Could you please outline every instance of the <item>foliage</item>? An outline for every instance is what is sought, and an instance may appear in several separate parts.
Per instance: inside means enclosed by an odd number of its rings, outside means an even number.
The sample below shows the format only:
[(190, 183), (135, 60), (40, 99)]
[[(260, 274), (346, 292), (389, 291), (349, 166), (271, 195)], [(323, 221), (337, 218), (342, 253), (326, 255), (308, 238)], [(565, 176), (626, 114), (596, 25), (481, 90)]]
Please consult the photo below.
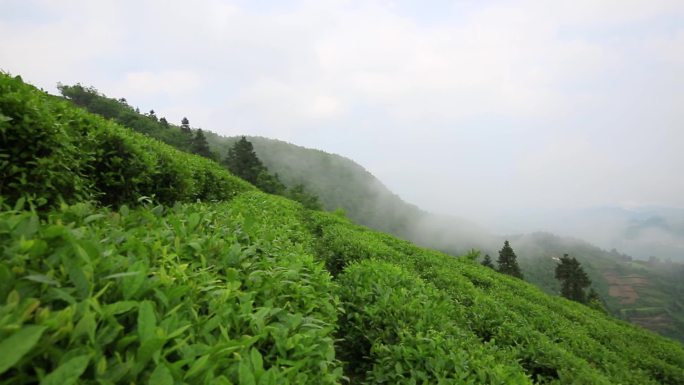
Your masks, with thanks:
[(116, 124), (72, 107), (69, 103), (47, 95), (24, 83), (18, 78), (0, 75), (0, 160), (3, 164), (0, 193), (10, 206), (22, 199), (41, 209), (57, 207), (60, 202), (73, 203), (85, 200), (94, 200), (106, 205), (135, 204), (140, 196), (154, 197), (158, 203), (171, 204), (177, 201), (214, 200), (229, 200), (238, 192), (253, 188), (211, 161), (176, 150), (155, 140), (121, 127)]
[(345, 310), (340, 326), (342, 358), (349, 361), (347, 366), (359, 383), (377, 383), (410, 384), (418, 382), (448, 384), (476, 383), (499, 384), (525, 384), (530, 383), (522, 368), (508, 352), (500, 351), (479, 343), (476, 336), (457, 325), (452, 317), (457, 316), (458, 311), (445, 293), (418, 278), (411, 272), (391, 264), (368, 260), (349, 266), (340, 278), (340, 296)]
[(59, 84), (58, 88), (62, 95), (76, 105), (81, 107), (90, 112), (112, 120), (121, 125), (169, 144), (178, 149), (191, 152), (191, 141), (188, 136), (191, 132), (188, 119), (184, 118), (181, 127), (170, 125), (164, 117), (158, 119), (154, 113), (146, 115), (141, 114), (137, 109), (129, 105), (125, 99), (115, 99), (106, 97), (93, 87), (85, 87), (80, 84), (71, 86)]
[(561, 294), (562, 296), (571, 300), (583, 303), (587, 302), (586, 294), (583, 290), (591, 284), (591, 281), (576, 258), (571, 258), (566, 254), (560, 258), (560, 261), (555, 270), (555, 278), (561, 281)]
[(317, 196), (306, 191), (303, 184), (299, 184), (288, 189), (285, 186), (280, 180), (278, 174), (271, 175), (268, 170), (263, 164), (254, 151), (252, 143), (242, 136), (230, 149), (223, 163), (233, 174), (238, 176), (251, 183), (263, 191), (268, 193), (285, 196), (301, 203), (308, 209), (321, 210), (322, 208)]
[[(495, 272), (464, 257), (455, 258), (351, 223), (341, 215), (310, 210), (288, 199), (258, 192), (209, 160), (184, 154), (79, 110), (8, 77), (1, 78), (2, 105), (3, 134), (19, 146), (31, 131), (51, 145), (61, 152), (47, 154), (59, 165), (71, 160), (75, 167), (51, 169), (54, 182), (72, 178), (79, 193), (63, 194), (37, 178), (42, 153), (17, 157), (2, 143), (5, 165), (15, 166), (24, 177), (3, 185), (0, 221), (0, 380), (4, 384), (45, 383), (117, 384), (122, 383), (179, 384), (204, 383), (229, 384), (330, 384), (344, 382), (343, 368), (351, 384), (516, 384), (539, 383), (568, 384), (684, 384), (684, 348), (679, 344), (564, 298), (548, 296), (524, 281)], [(77, 200), (100, 198), (102, 185), (116, 190), (123, 205), (110, 203), (116, 210)], [(32, 202), (44, 199), (43, 212), (27, 209), (24, 197)], [(161, 161), (174, 167), (173, 173), (159, 173)], [(84, 149), (79, 152), (59, 144), (54, 137)], [(155, 194), (170, 204), (158, 205), (147, 197)], [(33, 187), (33, 198), (15, 186)], [(201, 195), (203, 202), (183, 203)], [(35, 127), (25, 119), (39, 119)], [(153, 193), (139, 198), (140, 191)], [(59, 204), (60, 198), (74, 204)]]
[(191, 130), (188, 118), (186, 117), (184, 117), (181, 122), (180, 129), (182, 133), (186, 134), (190, 134), (191, 132)]
[(291, 188), (286, 191), (285, 196), (293, 200), (301, 203), (305, 208), (313, 210), (322, 210), (323, 208), (319, 201), (318, 197), (315, 195), (306, 191), (303, 184), (299, 184)]
[(497, 261), (498, 267), (498, 272), (505, 274), (510, 275), (517, 278), (523, 279), (523, 276), (517, 262), (517, 257), (515, 253), (510, 245), (508, 240), (506, 240), (503, 247), (499, 252), (499, 257)]
[(192, 140), (191, 145), (191, 151), (196, 154), (208, 158), (213, 159), (214, 155), (211, 151), (209, 147), (205, 136), (202, 129), (198, 129), (195, 134)]
[[(283, 227), (253, 226), (254, 219), (238, 208), (245, 200), (229, 204), (189, 204), (169, 208), (160, 206), (130, 210), (123, 206), (120, 211), (94, 210), (87, 205), (65, 206), (44, 220), (29, 212), (5, 212), (0, 215), (0, 277), (0, 298), (7, 299), (0, 306), (0, 346), (7, 361), (0, 361), (0, 383), (19, 384), (70, 378), (79, 383), (287, 383), (334, 384), (342, 375), (334, 358), (332, 334), (338, 312), (329, 275), (301, 249), (300, 244), (292, 243)], [(275, 210), (288, 213), (290, 203), (274, 202)]]
[(495, 267), (489, 254), (486, 254), (483, 259), (481, 263), (484, 266), (493, 269), (495, 269)]
[[(352, 161), (343, 157), (267, 138), (249, 137), (254, 146), (254, 151), (267, 168), (276, 174), (261, 173), (258, 184), (263, 191), (288, 196), (309, 206), (308, 196), (300, 196), (292, 191), (300, 184), (306, 184), (306, 194), (317, 199), (326, 210), (344, 209), (353, 221), (456, 255), (473, 248), (494, 252), (494, 245), (502, 241), (457, 218), (438, 218), (404, 202), (385, 187), (374, 176)], [(524, 257), (517, 260), (527, 280), (537, 285), (547, 293), (554, 294), (560, 292), (560, 284), (549, 272), (556, 268), (552, 256), (567, 253), (577, 255), (597, 291), (602, 297), (605, 308), (612, 314), (639, 324), (664, 335), (684, 341), (684, 307), (679, 299), (684, 293), (682, 264), (673, 263), (649, 263), (631, 260), (629, 256), (603, 250), (580, 241), (538, 233), (522, 236), (526, 242), (518, 242), (517, 252)], [(144, 116), (128, 105), (125, 99), (109, 99), (92, 88), (85, 88), (76, 84), (66, 96), (75, 103), (144, 134), (153, 137), (184, 151), (191, 151), (192, 130), (186, 117), (179, 126), (171, 125), (162, 117), (157, 120), (153, 111)], [(638, 288), (639, 299), (627, 304), (619, 298), (611, 296), (605, 274), (617, 270), (624, 276), (641, 275), (648, 283), (648, 288)], [(225, 138), (208, 131), (203, 131), (211, 150), (223, 156), (240, 137)], [(659, 313), (645, 318), (637, 315), (642, 308), (659, 309)]]
[(259, 174), (266, 169), (265, 168), (255, 153), (251, 142), (249, 142), (244, 136), (230, 148), (226, 157), (223, 162), (233, 174), (241, 178), (254, 185), (257, 185)]

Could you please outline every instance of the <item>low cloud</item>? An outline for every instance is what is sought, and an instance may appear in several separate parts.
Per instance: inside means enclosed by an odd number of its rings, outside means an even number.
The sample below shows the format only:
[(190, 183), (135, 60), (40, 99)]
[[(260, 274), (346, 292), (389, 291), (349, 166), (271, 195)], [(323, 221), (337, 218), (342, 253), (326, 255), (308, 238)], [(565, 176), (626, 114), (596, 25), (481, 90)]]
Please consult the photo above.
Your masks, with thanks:
[(491, 217), (509, 207), (574, 207), (632, 202), (645, 202), (684, 207), (684, 180), (680, 177), (684, 156), (684, 111), (684, 4), (680, 1), (551, 1), (447, 2), (421, 8), (402, 1), (299, 1), (284, 3), (215, 0), (192, 3), (177, 1), (9, 1), (4, 3), (0, 23), (0, 67), (52, 91), (56, 82), (87, 84), (176, 122), (187, 115), (193, 125), (228, 135), (246, 134), (270, 136), (348, 156), (366, 167), (403, 198), (429, 210), (474, 218)]

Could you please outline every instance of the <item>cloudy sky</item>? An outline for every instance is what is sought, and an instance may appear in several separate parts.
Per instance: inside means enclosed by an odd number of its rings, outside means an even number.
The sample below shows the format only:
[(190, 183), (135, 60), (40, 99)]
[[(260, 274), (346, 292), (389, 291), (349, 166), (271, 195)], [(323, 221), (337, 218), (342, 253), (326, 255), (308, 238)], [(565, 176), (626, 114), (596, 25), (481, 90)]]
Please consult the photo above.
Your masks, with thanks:
[(245, 134), (272, 137), (350, 157), (368, 169), (405, 200), (434, 211), (474, 217), (511, 208), (569, 208), (610, 205), (658, 205), (684, 207), (684, 2), (680, 0), (470, 1), (355, 1), (333, 0), (288, 1), (230, 0), (196, 1), (150, 1), (0, 0), (0, 68), (54, 93), (56, 82), (90, 84), (111, 97), (126, 97), (130, 103), (176, 122), (187, 115), (192, 125), (227, 135)]

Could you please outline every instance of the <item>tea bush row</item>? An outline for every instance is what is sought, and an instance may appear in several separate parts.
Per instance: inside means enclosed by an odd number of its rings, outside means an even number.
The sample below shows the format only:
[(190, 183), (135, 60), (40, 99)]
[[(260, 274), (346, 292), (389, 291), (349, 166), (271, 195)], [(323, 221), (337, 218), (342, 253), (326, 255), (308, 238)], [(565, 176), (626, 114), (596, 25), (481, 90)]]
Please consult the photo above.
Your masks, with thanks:
[(46, 94), (25, 83), (19, 78), (0, 73), (0, 194), (8, 205), (12, 206), (21, 199), (42, 210), (53, 208), (63, 201), (70, 204), (90, 200), (115, 207), (121, 204), (133, 205), (142, 197), (153, 197), (155, 201), (169, 205), (177, 201), (215, 201), (231, 199), (236, 193), (253, 189), (251, 185), (234, 176), (217, 164), (207, 159), (176, 150), (169, 146), (77, 108), (68, 102)]
[(324, 214), (315, 214), (310, 218), (311, 228), (317, 231), (317, 252), (328, 265), (343, 274), (347, 266), (361, 260), (378, 259), (409, 268), (422, 279), (448, 294), (458, 310), (452, 314), (452, 320), (463, 328), (479, 336), (481, 344), (492, 344), (502, 349), (513, 349), (515, 358), (530, 377), (539, 382), (582, 383), (630, 383), (634, 384), (659, 383), (677, 384), (684, 380), (684, 350), (675, 343), (582, 306), (559, 298), (551, 298), (525, 282), (505, 276), (466, 261), (414, 246), (409, 243), (353, 225), (343, 220), (331, 219)]
[(339, 307), (329, 275), (312, 256), (302, 253), (281, 228), (249, 227), (249, 217), (227, 204), (188, 204), (167, 208), (160, 206), (130, 210), (124, 206), (117, 212), (81, 204), (64, 207), (43, 220), (31, 212), (0, 212), (0, 299), (0, 382), (7, 384), (43, 383), (82, 384), (148, 383), (153, 384), (286, 384), (291, 383), (334, 384), (342, 377), (341, 367), (335, 358), (333, 334)]

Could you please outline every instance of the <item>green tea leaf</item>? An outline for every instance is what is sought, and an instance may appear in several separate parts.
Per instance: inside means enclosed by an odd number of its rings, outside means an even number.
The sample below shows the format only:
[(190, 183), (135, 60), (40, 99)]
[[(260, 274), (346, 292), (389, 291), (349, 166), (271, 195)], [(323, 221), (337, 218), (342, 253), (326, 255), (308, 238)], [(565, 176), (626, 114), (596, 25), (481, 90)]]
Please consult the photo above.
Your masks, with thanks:
[(1, 374), (14, 365), (28, 352), (33, 348), (40, 338), (46, 328), (42, 326), (31, 325), (23, 328), (1, 342), (0, 343), (0, 374)]
[(191, 230), (192, 230), (199, 224), (200, 220), (200, 216), (198, 213), (194, 212), (195, 213), (190, 214), (188, 218), (188, 229)]
[(127, 312), (133, 309), (138, 305), (138, 301), (120, 301), (115, 303), (107, 305), (105, 309), (105, 312), (112, 315), (115, 315)]
[(100, 219), (105, 218), (105, 215), (103, 214), (92, 214), (84, 219), (84, 223), (87, 224), (96, 221)]
[(151, 385), (173, 385), (174, 381), (172, 376), (169, 370), (166, 366), (162, 365), (158, 365), (150, 376), (148, 384)]
[(60, 287), (59, 282), (47, 276), (40, 274), (32, 274), (24, 277), (22, 278), (31, 281), (50, 285)]
[(82, 355), (73, 358), (62, 364), (55, 370), (49, 374), (41, 381), (40, 385), (69, 385), (76, 384), (79, 378), (86, 369), (90, 360), (90, 355)]
[[(65, 266), (71, 281), (78, 291), (82, 297), (87, 297), (89, 290), (89, 284), (88, 279), (83, 270), (81, 263), (78, 262), (74, 256), (66, 253), (62, 253), (61, 258), (64, 265)], [(81, 249), (84, 255), (85, 253), (81, 247)], [(77, 246), (75, 243), (72, 245)]]
[(250, 352), (250, 361), (256, 375), (259, 376), (263, 373), (263, 360), (262, 356), (258, 350), (254, 348), (252, 348)]
[(103, 277), (103, 279), (112, 279), (125, 277), (134, 276), (142, 273), (139, 271), (132, 271), (130, 272), (125, 272), (112, 274), (107, 276)]
[(239, 383), (242, 385), (256, 385), (255, 378), (250, 364), (244, 360), (240, 360), (238, 367)]
[(185, 376), (186, 379), (194, 376), (203, 370), (209, 364), (209, 360), (210, 356), (209, 355), (205, 355), (196, 360), (192, 366), (188, 371)]
[(96, 323), (95, 317), (93, 313), (90, 309), (87, 309), (84, 315), (79, 321), (74, 329), (72, 333), (72, 340), (74, 340), (82, 335), (87, 335), (90, 341), (93, 342), (95, 341)]
[(141, 342), (143, 343), (155, 337), (156, 322), (156, 318), (153, 307), (152, 302), (148, 301), (142, 301), (140, 304), (138, 314), (138, 335)]

